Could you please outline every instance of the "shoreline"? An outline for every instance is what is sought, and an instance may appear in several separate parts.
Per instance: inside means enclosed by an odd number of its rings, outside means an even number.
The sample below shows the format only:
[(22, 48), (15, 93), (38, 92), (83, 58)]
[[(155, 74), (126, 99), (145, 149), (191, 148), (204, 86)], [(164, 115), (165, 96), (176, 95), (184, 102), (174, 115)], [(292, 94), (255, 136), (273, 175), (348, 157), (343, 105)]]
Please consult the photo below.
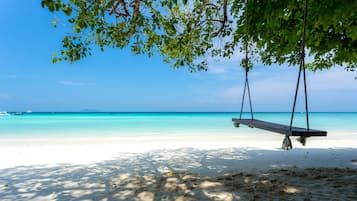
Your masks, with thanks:
[[(205, 143), (217, 142), (217, 144), (221, 143), (225, 144), (233, 141), (240, 142), (244, 144), (238, 143), (234, 145), (238, 147), (246, 147), (249, 143), (249, 146), (259, 148), (268, 148), (271, 146), (265, 147), (261, 147), (261, 142), (265, 141), (274, 143), (279, 142), (278, 144), (283, 141), (284, 135), (270, 132), (263, 131), (261, 132), (249, 132), (233, 134), (232, 133), (226, 134), (222, 134), (219, 132), (213, 132), (208, 134), (196, 132), (183, 132), (171, 133), (165, 136), (163, 133), (157, 134), (144, 134), (138, 133), (125, 135), (121, 136), (115, 133), (111, 134), (98, 135), (97, 131), (95, 136), (93, 133), (88, 135), (84, 134), (71, 134), (40, 136), (19, 136), (14, 137), (6, 136), (0, 136), (0, 144), (3, 146), (13, 145), (32, 142), (39, 143), (38, 145), (47, 145), (45, 143), (50, 143), (54, 144), (63, 143), (76, 143), (83, 144), (83, 142), (100, 144), (108, 142), (113, 143), (134, 142), (149, 143), (155, 143), (156, 141), (177, 144), (177, 142), (191, 142), (189, 144), (193, 147), (199, 148), (201, 146), (194, 142), (199, 141)], [(320, 136), (307, 138), (307, 147), (317, 148), (344, 147), (350, 147), (357, 148), (357, 133), (343, 132), (329, 132), (326, 137)], [(291, 137), (294, 144), (298, 144), (298, 147), (300, 147), (298, 142), (294, 140), (298, 137)]]

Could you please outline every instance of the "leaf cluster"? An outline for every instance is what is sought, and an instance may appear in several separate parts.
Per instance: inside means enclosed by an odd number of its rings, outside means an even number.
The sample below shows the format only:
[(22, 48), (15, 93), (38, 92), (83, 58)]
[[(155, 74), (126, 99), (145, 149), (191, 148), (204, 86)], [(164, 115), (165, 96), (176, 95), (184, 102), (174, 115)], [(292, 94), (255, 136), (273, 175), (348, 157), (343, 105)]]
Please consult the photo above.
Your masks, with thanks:
[(68, 33), (62, 41), (62, 49), (59, 55), (53, 56), (53, 63), (64, 60), (72, 62), (82, 59), (91, 54), (93, 47), (98, 47), (103, 51), (107, 48), (118, 48), (122, 49), (129, 46), (134, 54), (146, 54), (150, 56), (157, 52), (163, 56), (165, 61), (172, 64), (174, 67), (189, 66), (191, 71), (206, 69), (208, 63), (203, 59), (209, 50), (213, 48), (213, 40), (219, 34), (213, 35), (219, 31), (220, 35), (227, 27), (221, 28), (217, 22), (212, 19), (220, 15), (220, 1), (207, 5), (207, 1), (199, 1), (189, 2), (185, 0), (116, 0), (42, 0), (42, 6), (48, 8), (50, 12), (58, 12), (67, 15), (67, 22), (72, 28), (72, 32)]
[[(300, 49), (304, 23), (303, 19), (304, 9), (304, 0), (286, 0), (282, 1), (276, 0), (249, 0), (247, 5), (245, 0), (234, 0), (232, 8), (232, 15), (238, 18), (236, 28), (234, 35), (235, 41), (251, 42), (257, 49), (262, 62), (269, 65), (273, 63), (294, 65), (299, 63), (301, 56)], [(308, 63), (308, 67), (313, 70), (330, 68), (335, 65), (339, 65), (351, 70), (357, 67), (357, 1), (349, 0), (342, 1), (336, 0), (307, 0), (307, 14), (305, 47), (312, 61)]]
[[(170, 63), (174, 67), (188, 66), (191, 71), (207, 69), (207, 57), (217, 57), (230, 58), (239, 47), (242, 52), (248, 50), (249, 58), (253, 57), (268, 65), (275, 63), (280, 64), (287, 63), (294, 66), (300, 62), (301, 55), (300, 50), (303, 28), (304, 0), (247, 0), (220, 0), (195, 0), (191, 1), (183, 0), (42, 0), (42, 6), (48, 8), (49, 12), (63, 13), (72, 30), (62, 40), (62, 49), (59, 55), (53, 57), (54, 62), (65, 60), (72, 62), (82, 59), (91, 54), (94, 47), (98, 47), (103, 51), (108, 48), (122, 48), (130, 47), (133, 53), (152, 55), (156, 53), (161, 54), (166, 62)], [(350, 71), (356, 69), (357, 59), (357, 1), (353, 0), (308, 0), (307, 27), (305, 46), (308, 53), (308, 67), (313, 70), (330, 68), (335, 65), (343, 66)], [(249, 68), (251, 68), (253, 59), (249, 59)]]

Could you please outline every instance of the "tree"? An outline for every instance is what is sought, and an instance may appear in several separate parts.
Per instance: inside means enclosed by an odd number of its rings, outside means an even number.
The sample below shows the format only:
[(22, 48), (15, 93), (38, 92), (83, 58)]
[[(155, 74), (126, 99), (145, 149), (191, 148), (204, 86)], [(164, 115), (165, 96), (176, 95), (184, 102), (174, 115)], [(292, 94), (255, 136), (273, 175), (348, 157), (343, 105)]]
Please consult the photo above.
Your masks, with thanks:
[(91, 54), (92, 48), (97, 46), (103, 51), (107, 48), (124, 48), (130, 45), (132, 52), (139, 54), (147, 54), (151, 56), (157, 51), (163, 56), (166, 62), (171, 63), (174, 67), (185, 66), (189, 66), (191, 70), (200, 70), (206, 68), (206, 61), (197, 61), (206, 55), (213, 46), (215, 38), (226, 34), (228, 27), (224, 24), (227, 19), (227, 13), (223, 13), (223, 19), (219, 18), (222, 10), (226, 11), (228, 9), (222, 9), (223, 4), (219, 1), (215, 4), (209, 1), (196, 1), (192, 3), (188, 3), (188, 1), (146, 0), (70, 0), (65, 2), (60, 0), (42, 0), (42, 6), (47, 8), (52, 12), (63, 12), (67, 17), (68, 23), (73, 27), (73, 31), (67, 34), (62, 41), (63, 48), (58, 56), (53, 58), (54, 62), (65, 60), (72, 62), (83, 58)]
[[(79, 60), (91, 54), (93, 47), (98, 47), (103, 51), (107, 48), (124, 48), (130, 46), (132, 51), (137, 54), (146, 54), (150, 56), (157, 52), (161, 54), (166, 62), (171, 63), (174, 67), (189, 66), (192, 71), (197, 70), (207, 69), (207, 57), (219, 57), (230, 58), (238, 48), (242, 48), (242, 44), (249, 45), (251, 54), (255, 54), (263, 63), (269, 65), (273, 63), (287, 63), (291, 65), (298, 63), (303, 21), (303, 12), (304, 2), (300, 0), (264, 0), (249, 0), (247, 5), (245, 0), (144, 0), (42, 0), (42, 6), (47, 8), (52, 12), (62, 12), (68, 17), (67, 22), (73, 27), (73, 31), (67, 34), (62, 41), (63, 48), (58, 56), (53, 58), (54, 62), (65, 60), (72, 62)], [(313, 70), (329, 68), (334, 65), (343, 66), (350, 70), (355, 70), (357, 62), (357, 2), (353, 0), (327, 0), (323, 1), (308, 0), (308, 11), (306, 48), (313, 60), (308, 66)]]
[[(259, 50), (260, 60), (266, 64), (277, 63), (281, 64), (286, 62), (293, 65), (298, 63), (300, 59), (300, 52), (299, 52), (303, 27), (304, 0), (290, 0), (286, 1), (268, 0), (263, 1), (253, 0), (248, 0), (248, 9), (246, 9), (246, 3), (242, 0), (235, 0), (231, 9), (233, 15), (238, 19), (237, 26), (234, 35), (233, 46), (240, 39), (244, 39), (249, 41)], [(348, 69), (352, 70), (356, 68), (357, 60), (357, 1), (351, 0), (342, 1), (336, 0), (327, 0), (323, 1), (313, 0), (307, 1), (307, 28), (305, 46), (313, 61), (308, 65), (312, 70), (329, 68), (335, 65), (345, 66)], [(248, 11), (247, 19), (244, 15)]]

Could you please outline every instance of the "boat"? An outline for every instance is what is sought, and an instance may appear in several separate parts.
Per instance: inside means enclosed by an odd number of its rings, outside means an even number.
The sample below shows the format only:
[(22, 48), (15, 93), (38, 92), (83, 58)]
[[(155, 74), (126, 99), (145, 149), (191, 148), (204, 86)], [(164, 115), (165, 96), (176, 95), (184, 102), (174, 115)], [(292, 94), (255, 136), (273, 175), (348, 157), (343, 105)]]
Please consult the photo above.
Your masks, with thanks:
[(0, 116), (9, 116), (9, 114), (5, 111), (1, 111), (0, 114)]

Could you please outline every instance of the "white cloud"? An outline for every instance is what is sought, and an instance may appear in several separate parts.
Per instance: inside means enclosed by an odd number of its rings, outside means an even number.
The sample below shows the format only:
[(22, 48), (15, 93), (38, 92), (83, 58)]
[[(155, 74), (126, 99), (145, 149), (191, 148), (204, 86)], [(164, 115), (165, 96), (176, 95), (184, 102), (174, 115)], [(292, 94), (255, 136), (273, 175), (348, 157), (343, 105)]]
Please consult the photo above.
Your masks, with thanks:
[(92, 86), (96, 85), (95, 83), (85, 82), (80, 82), (66, 81), (62, 81), (64, 80), (60, 81), (59, 80), (59, 84), (67, 86)]
[[(250, 85), (252, 93), (258, 96), (267, 96), (270, 94), (280, 95), (294, 92), (295, 90), (297, 78), (297, 72), (279, 70), (275, 76), (271, 76), (273, 73), (265, 72), (252, 72), (252, 75), (250, 77)], [(335, 90), (357, 90), (357, 79), (355, 81), (353, 73), (348, 72), (341, 68), (334, 68), (329, 70), (323, 71), (313, 72), (307, 72), (307, 84), (308, 90), (312, 90), (316, 91), (327, 90), (332, 92)], [(241, 85), (232, 86), (223, 90), (220, 97), (234, 98), (242, 93), (243, 93), (244, 82), (243, 79)], [(300, 84), (303, 82), (303, 77), (301, 77)], [(263, 71), (269, 71), (272, 69), (267, 69)], [(271, 77), (264, 77), (264, 75), (269, 76)]]
[(218, 95), (220, 97), (226, 100), (236, 99), (240, 97), (242, 95), (243, 91), (243, 86), (233, 86), (228, 88), (227, 88), (221, 91)]
[(242, 52), (236, 52), (232, 57), (228, 59), (229, 58), (214, 59), (208, 60), (209, 65), (208, 68), (208, 73), (221, 76), (221, 75), (226, 74), (231, 74), (232, 72), (236, 72), (240, 70), (241, 68), (240, 64), (242, 59), (244, 56)]
[[(291, 80), (291, 76), (275, 76), (273, 77), (256, 79), (252, 79), (249, 81), (251, 94), (252, 94), (252, 99), (266, 98), (273, 97), (278, 98), (284, 96), (288, 93), (288, 94), (292, 94), (292, 90), (294, 90), (294, 86), (295, 82)], [(225, 89), (219, 93), (219, 96), (225, 99), (234, 99), (236, 100), (241, 98), (244, 88), (244, 80), (242, 83)]]
[(337, 90), (357, 90), (357, 80), (355, 80), (355, 75), (351, 72), (346, 71), (342, 68), (333, 68), (326, 71), (319, 72), (313, 73), (309, 79), (311, 83), (311, 89), (315, 91), (320, 90), (326, 90), (330, 91)]
[[(250, 86), (253, 104), (263, 111), (268, 104), (270, 110), (280, 109), (290, 108), (290, 104), (292, 103), (296, 87), (297, 75), (297, 71), (290, 71), (278, 70), (277, 72), (271, 73), (271, 69), (265, 69), (257, 74), (253, 73), (250, 77)], [(349, 102), (357, 100), (356, 93), (352, 93), (357, 91), (357, 80), (354, 79), (354, 74), (341, 68), (334, 68), (329, 70), (312, 73), (313, 72), (308, 72), (307, 76), (308, 82), (307, 88), (310, 102), (316, 109), (327, 110), (328, 107), (335, 108), (337, 104), (336, 102), (327, 103), (326, 102), (326, 97), (330, 100), (335, 98), (333, 94), (337, 95), (340, 102)], [(235, 84), (216, 92), (216, 98), (222, 101), (222, 103), (239, 105), (241, 100), (244, 86), (244, 80), (241, 80), (239, 84)], [(301, 76), (298, 100), (299, 104), (303, 104), (303, 80)], [(325, 103), (325, 105), (320, 107), (321, 103)]]
[(0, 99), (9, 99), (11, 96), (7, 93), (1, 93), (0, 91)]
[(226, 72), (227, 71), (224, 67), (217, 65), (213, 65), (209, 67), (208, 72), (208, 73), (215, 74), (222, 74)]

